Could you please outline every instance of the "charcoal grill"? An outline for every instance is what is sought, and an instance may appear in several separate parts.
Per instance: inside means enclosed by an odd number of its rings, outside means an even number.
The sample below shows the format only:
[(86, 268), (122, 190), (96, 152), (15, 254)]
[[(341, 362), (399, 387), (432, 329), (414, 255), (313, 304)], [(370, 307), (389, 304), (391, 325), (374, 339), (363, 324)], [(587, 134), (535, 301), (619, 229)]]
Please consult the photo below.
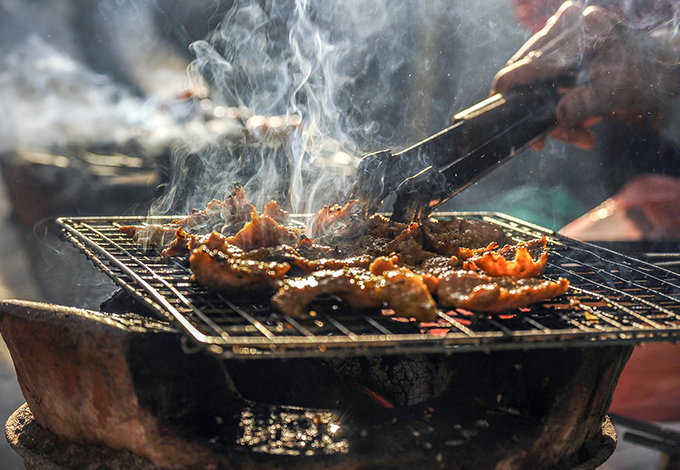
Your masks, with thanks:
[[(307, 319), (294, 319), (273, 310), (269, 304), (270, 292), (229, 295), (210, 291), (190, 281), (191, 273), (186, 259), (162, 259), (157, 251), (143, 249), (117, 229), (122, 225), (169, 222), (180, 217), (65, 217), (58, 219), (65, 236), (116, 283), (161, 316), (179, 326), (196, 345), (225, 358), (272, 358), (354, 356), (374, 354), (443, 353), (521, 349), (635, 344), (644, 341), (676, 341), (680, 335), (680, 276), (673, 272), (617, 253), (608, 249), (566, 238), (552, 231), (504, 214), (488, 212), (438, 213), (438, 218), (459, 217), (476, 218), (501, 226), (516, 242), (546, 236), (551, 259), (544, 275), (548, 278), (566, 277), (572, 285), (564, 296), (502, 315), (479, 314), (459, 309), (439, 309), (437, 322), (426, 323), (390, 316), (387, 310), (375, 309), (363, 310), (351, 309), (334, 298), (322, 298), (314, 303), (312, 315)], [(306, 215), (292, 217), (293, 223), (302, 223)]]

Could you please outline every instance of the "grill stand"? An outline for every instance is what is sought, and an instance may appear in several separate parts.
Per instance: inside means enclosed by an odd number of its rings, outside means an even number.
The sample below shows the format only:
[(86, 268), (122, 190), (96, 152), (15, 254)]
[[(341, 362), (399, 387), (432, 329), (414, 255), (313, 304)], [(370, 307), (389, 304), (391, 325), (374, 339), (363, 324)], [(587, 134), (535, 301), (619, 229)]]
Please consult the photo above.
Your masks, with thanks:
[[(416, 403), (388, 408), (375, 397), (397, 401), (394, 389), (372, 377), (347, 380), (347, 390), (355, 390), (342, 405), (332, 409), (304, 408), (304, 402), (270, 405), (255, 402), (252, 396), (237, 397), (259, 373), (243, 376), (233, 383), (238, 392), (232, 390), (227, 376), (220, 380), (218, 359), (208, 354), (186, 355), (181, 352), (179, 335), (161, 324), (157, 326), (133, 316), (120, 317), (44, 304), (10, 301), (0, 304), (0, 329), (11, 353), (23, 391), (36, 422), (69, 443), (131, 450), (157, 465), (176, 468), (266, 468), (387, 469), (415, 465), (425, 468), (485, 468), (503, 464), (507, 468), (572, 468), (601, 451), (601, 427), (617, 378), (633, 347), (623, 346), (512, 351), (429, 356), (430, 364), (442, 360), (451, 374), (446, 387), (427, 396), (413, 391), (428, 382), (423, 377), (408, 384)], [(266, 362), (223, 361), (227, 371), (237, 366), (247, 369)], [(393, 373), (415, 360), (408, 354), (400, 360), (392, 355)], [(359, 368), (375, 366), (382, 358), (349, 358), (350, 364), (360, 360)], [(296, 371), (295, 360), (277, 361), (273, 366)], [(61, 467), (68, 468), (69, 454), (57, 451)], [(136, 421), (138, 427), (123, 433), (118, 426)], [(222, 391), (199, 398), (200, 390)], [(311, 392), (325, 396), (323, 384)], [(304, 383), (303, 373), (291, 378)], [(16, 441), (23, 445), (31, 439)]]

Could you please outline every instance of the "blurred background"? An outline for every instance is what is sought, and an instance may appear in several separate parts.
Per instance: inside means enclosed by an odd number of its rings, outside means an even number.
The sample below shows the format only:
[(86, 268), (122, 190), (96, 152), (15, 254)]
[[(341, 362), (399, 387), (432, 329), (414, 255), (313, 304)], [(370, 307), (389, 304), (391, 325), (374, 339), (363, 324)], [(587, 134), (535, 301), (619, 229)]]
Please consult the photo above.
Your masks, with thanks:
[[(292, 211), (309, 212), (344, 195), (361, 155), (387, 148), (399, 150), (449, 125), (454, 114), (486, 98), (495, 74), (531, 34), (517, 20), (510, 0), (444, 1), (413, 2), (405, 0), (322, 2), (293, 1), (55, 0), (0, 0), (0, 239), (0, 296), (94, 309), (117, 288), (74, 249), (60, 241), (54, 218), (65, 215), (144, 215), (150, 213), (184, 213), (215, 198), (223, 199), (234, 180), (242, 183), (258, 207), (275, 197)], [(666, 172), (677, 147), (672, 139), (659, 138), (649, 129), (618, 124), (599, 124), (597, 148), (588, 152), (550, 141), (541, 152), (526, 151), (450, 201), (445, 210), (496, 210), (557, 230), (613, 196), (630, 177), (642, 171)], [(4, 420), (23, 402), (6, 349), (2, 347), (0, 377), (0, 417)], [(0, 444), (2, 468), (23, 468), (3, 440)]]

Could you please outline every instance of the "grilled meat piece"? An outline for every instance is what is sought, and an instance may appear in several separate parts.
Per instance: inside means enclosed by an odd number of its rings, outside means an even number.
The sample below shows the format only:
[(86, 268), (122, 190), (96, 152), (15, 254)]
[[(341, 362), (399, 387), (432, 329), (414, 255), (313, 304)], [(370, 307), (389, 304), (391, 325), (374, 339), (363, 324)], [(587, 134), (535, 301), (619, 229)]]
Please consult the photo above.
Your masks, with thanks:
[(472, 219), (454, 218), (441, 220), (429, 219), (423, 221), (422, 226), (425, 244), (425, 248), (442, 255), (451, 256), (458, 256), (460, 248), (477, 249), (487, 247), (493, 242), (502, 247), (510, 241), (506, 234), (496, 225), (486, 222)]
[(287, 263), (302, 273), (306, 274), (325, 269), (341, 269), (345, 267), (360, 268), (367, 269), (371, 262), (371, 258), (365, 255), (340, 259), (332, 258), (320, 258), (312, 260), (303, 256), (294, 248), (288, 245), (281, 245), (272, 247), (266, 247), (248, 252), (246, 256), (253, 259), (268, 260)]
[(401, 265), (415, 266), (430, 258), (436, 256), (436, 254), (425, 250), (423, 247), (423, 232), (418, 224), (412, 223), (383, 248), (383, 253), (386, 255), (396, 254)]
[(464, 263), (464, 268), (471, 270), (480, 270), (491, 276), (511, 276), (527, 278), (539, 277), (543, 272), (547, 264), (548, 256), (546, 246), (547, 242), (545, 236), (540, 239), (527, 242), (523, 242), (516, 245), (507, 245), (496, 252), (488, 251), (476, 254)]
[(337, 246), (333, 247), (326, 245), (322, 245), (314, 242), (311, 238), (301, 235), (296, 242), (295, 247), (298, 252), (307, 259), (313, 260), (322, 258), (331, 259), (337, 259), (347, 256), (339, 250)]
[(281, 208), (277, 202), (272, 200), (266, 204), (264, 208), (263, 215), (269, 217), (278, 223), (283, 225), (288, 221), (289, 213)]
[(273, 219), (265, 215), (260, 216), (256, 212), (252, 212), (250, 221), (244, 225), (242, 229), (232, 237), (229, 237), (228, 241), (242, 249), (247, 251), (263, 247), (269, 247), (284, 244), (291, 244), (297, 239), (299, 232), (282, 226)]
[(549, 299), (563, 294), (568, 290), (569, 282), (565, 279), (561, 278), (557, 281), (546, 280), (533, 278), (505, 277), (491, 277), (476, 272), (461, 270), (462, 271), (451, 272), (439, 280), (436, 295), (439, 302), (442, 306), (461, 308), (479, 312), (500, 313), (524, 307), (536, 302)]
[(362, 234), (366, 227), (366, 206), (363, 201), (353, 200), (343, 206), (335, 205), (331, 207), (327, 204), (314, 215), (310, 220), (308, 224), (311, 237), (329, 241), (354, 238)]
[(239, 184), (235, 184), (229, 196), (223, 201), (213, 200), (208, 203), (205, 210), (193, 210), (190, 215), (182, 219), (173, 220), (172, 224), (182, 226), (185, 231), (189, 233), (208, 233), (213, 230), (217, 230), (223, 233), (229, 233), (229, 228), (239, 230), (250, 218), (250, 214), (255, 212), (255, 207), (248, 202), (245, 191)]
[(131, 238), (140, 246), (145, 250), (152, 249), (163, 250), (177, 235), (178, 230), (182, 227), (174, 224), (163, 225), (151, 224), (138, 226), (134, 225), (120, 227), (119, 230)]
[(220, 233), (213, 232), (207, 239), (199, 242), (194, 239), (190, 245), (191, 253), (189, 260), (193, 274), (192, 278), (198, 283), (209, 288), (224, 291), (237, 291), (244, 288), (254, 288), (267, 286), (272, 287), (278, 286), (284, 276), (290, 269), (290, 264), (253, 259), (245, 252), (235, 245), (228, 243)]
[(161, 251), (161, 257), (166, 258), (174, 256), (185, 255), (190, 252), (189, 247), (192, 241), (197, 236), (186, 233), (181, 226), (180, 228), (176, 229), (175, 238), (168, 243), (164, 243), (165, 248)]
[(455, 256), (449, 257), (440, 255), (436, 255), (423, 261), (421, 264), (413, 268), (414, 272), (423, 275), (427, 274), (437, 278), (442, 277), (455, 270), (460, 269), (460, 260)]
[[(299, 317), (306, 313), (309, 305), (315, 298), (323, 294), (336, 295), (354, 307), (362, 308), (387, 306), (393, 309), (399, 317), (413, 317), (420, 321), (433, 321), (436, 317), (437, 307), (422, 277), (405, 268), (392, 265), (390, 269), (376, 270), (377, 274), (364, 269), (347, 267), (340, 270), (326, 270), (318, 271), (304, 277), (285, 279), (282, 286), (272, 300), (273, 307), (293, 317)], [(377, 260), (373, 264), (381, 262)]]

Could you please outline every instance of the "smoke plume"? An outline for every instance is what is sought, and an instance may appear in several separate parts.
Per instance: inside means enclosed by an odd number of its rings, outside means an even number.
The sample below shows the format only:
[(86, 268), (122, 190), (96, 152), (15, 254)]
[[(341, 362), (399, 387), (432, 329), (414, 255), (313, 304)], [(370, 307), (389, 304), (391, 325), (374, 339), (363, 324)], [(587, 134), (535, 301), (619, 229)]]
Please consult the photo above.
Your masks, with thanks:
[[(173, 183), (166, 199), (160, 202), (157, 210), (190, 210), (213, 198), (223, 198), (234, 181), (243, 184), (251, 200), (259, 207), (274, 197), (294, 212), (311, 213), (326, 203), (340, 202), (347, 197), (355, 168), (362, 155), (387, 148), (400, 149), (447, 126), (454, 112), (486, 96), (491, 78), (513, 50), (498, 45), (521, 44), (526, 35), (500, 19), (509, 14), (510, 5), (483, 0), (473, 11), (452, 1), (417, 2), (394, 0), (327, 2), (307, 0), (266, 1), (260, 2), (237, 0), (214, 33), (206, 39), (191, 44), (195, 58), (189, 71), (210, 89), (206, 107), (225, 114), (225, 109), (242, 119), (243, 132), (187, 142), (176, 153)], [(269, 124), (274, 116), (276, 125)]]

